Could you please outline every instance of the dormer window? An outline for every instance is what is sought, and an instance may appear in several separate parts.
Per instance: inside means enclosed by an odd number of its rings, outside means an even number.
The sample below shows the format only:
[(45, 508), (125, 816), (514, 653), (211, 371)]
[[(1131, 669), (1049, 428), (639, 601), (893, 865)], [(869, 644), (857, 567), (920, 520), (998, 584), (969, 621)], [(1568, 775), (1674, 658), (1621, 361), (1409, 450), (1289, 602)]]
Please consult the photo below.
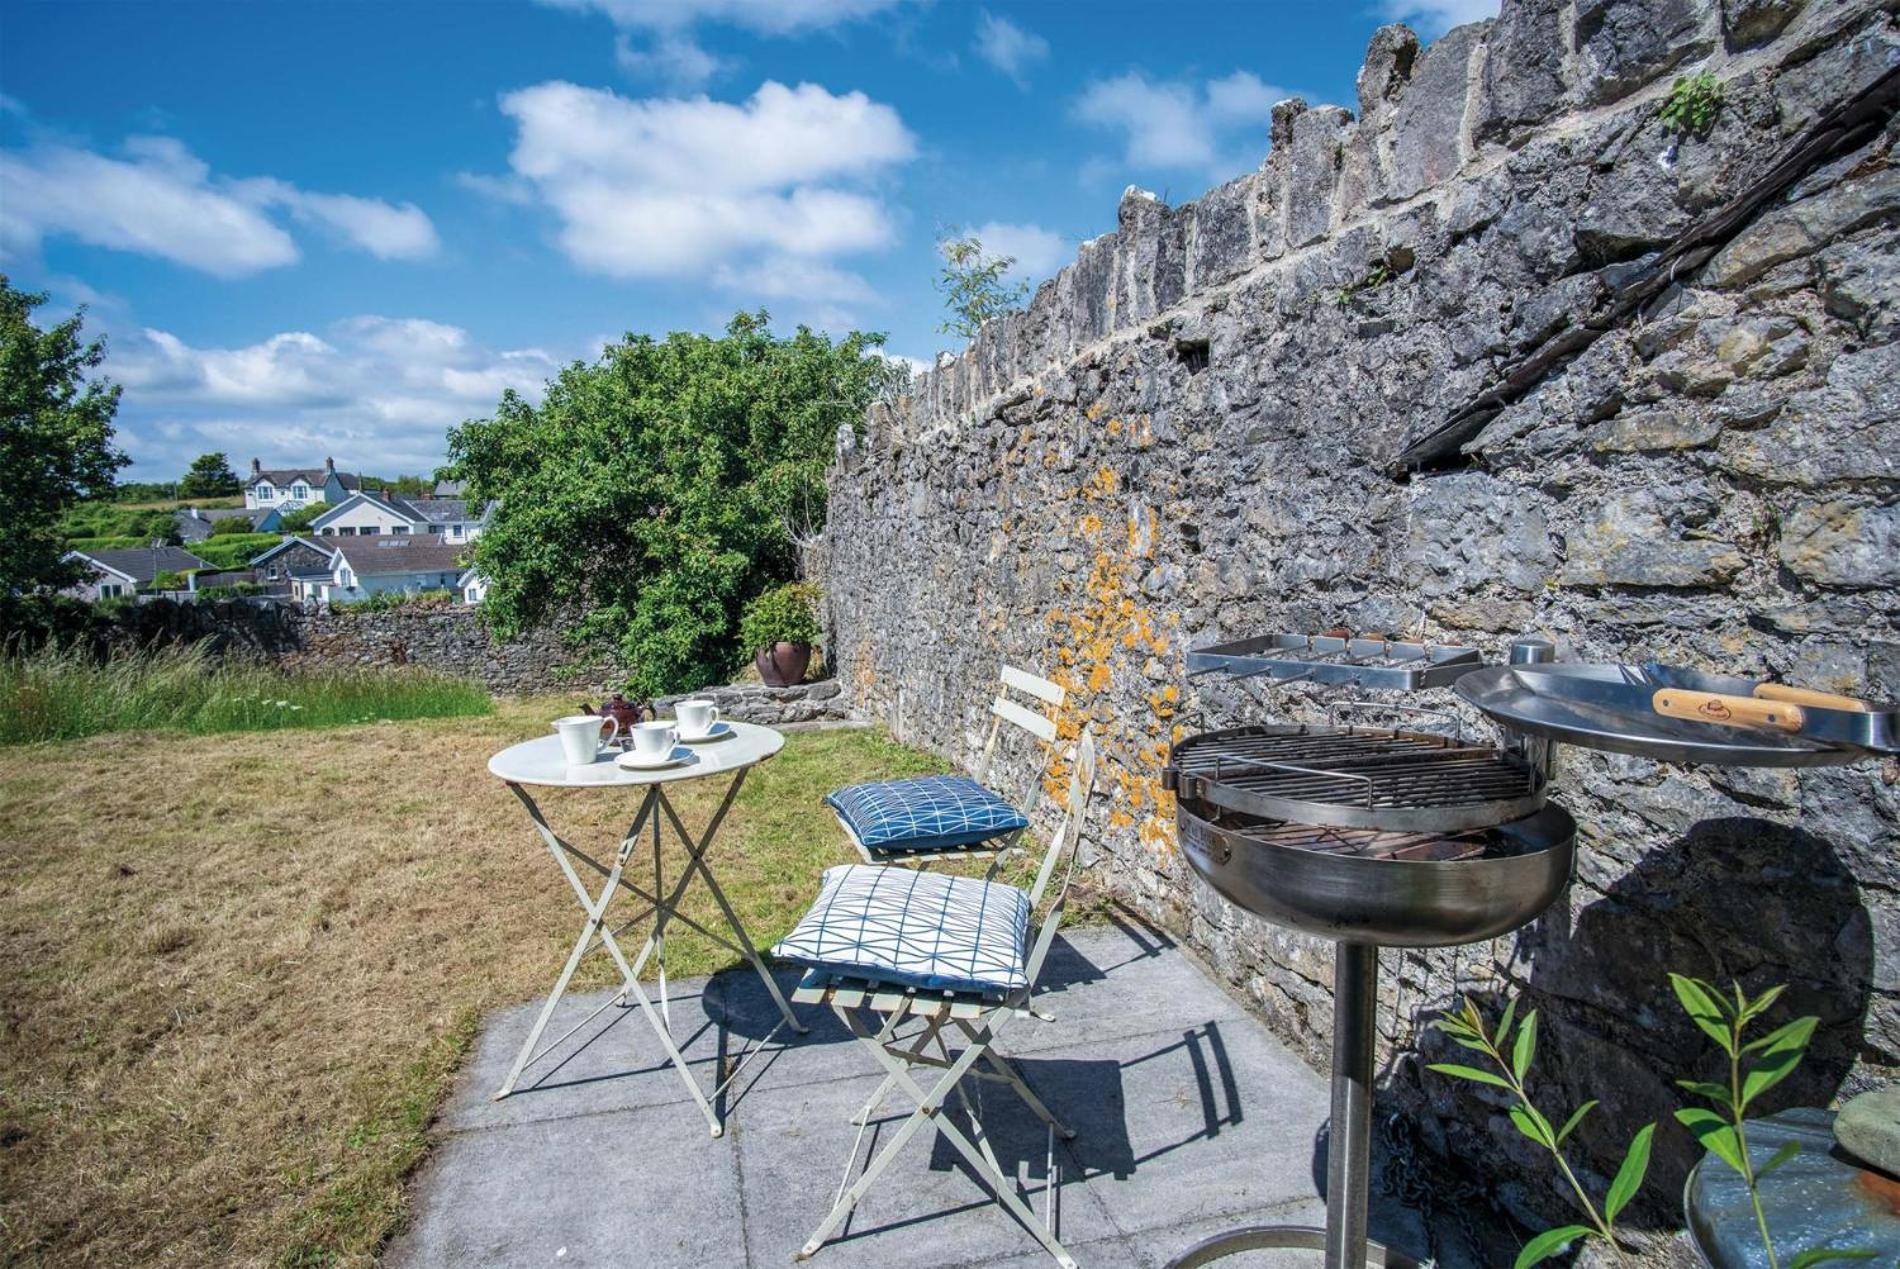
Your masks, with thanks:
[(306, 500), (309, 496), (309, 490), (307, 486), (301, 483), (292, 486), (291, 495), (294, 499), (301, 500)]
[(272, 486), (266, 482), (261, 482), (255, 487), (258, 499), (267, 501), (270, 500), (275, 496), (275, 492)]

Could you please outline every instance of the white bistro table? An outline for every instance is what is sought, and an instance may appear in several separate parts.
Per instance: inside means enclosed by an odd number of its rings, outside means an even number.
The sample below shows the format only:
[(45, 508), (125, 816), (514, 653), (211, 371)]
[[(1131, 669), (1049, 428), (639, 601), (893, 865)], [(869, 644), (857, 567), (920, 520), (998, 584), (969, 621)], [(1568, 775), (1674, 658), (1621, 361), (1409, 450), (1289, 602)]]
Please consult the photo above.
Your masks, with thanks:
[[(716, 1138), (723, 1134), (723, 1122), (713, 1105), (744, 1064), (787, 1026), (804, 1032), (708, 866), (707, 854), (750, 769), (776, 754), (785, 743), (781, 732), (757, 725), (733, 721), (727, 738), (686, 746), (692, 758), (677, 766), (650, 771), (618, 767), (611, 751), (592, 764), (569, 766), (555, 734), (528, 741), (494, 754), (487, 766), (519, 799), (587, 915), (569, 956), (496, 1098), (509, 1096), (523, 1072), (609, 1007), (637, 1002)], [(686, 925), (751, 962), (780, 1011), (783, 1020), (750, 1048), (708, 1095), (701, 1090), (671, 1036), (665, 974), (664, 933), (670, 920)], [(571, 789), (644, 790), (637, 813), (609, 863), (597, 860), (556, 834), (527, 790), (530, 786)], [(622, 990), (542, 1049), (536, 1047), (583, 958), (604, 946), (622, 975)], [(687, 828), (664, 790), (670, 783), (729, 776), (723, 799), (704, 830), (696, 835)], [(680, 901), (696, 874), (703, 880), (722, 913), (732, 940), (678, 910)], [(688, 863), (668, 887), (660, 862), (664, 820), (686, 849)], [(654, 873), (651, 891), (627, 878), (627, 867), (643, 837), (651, 839)], [(650, 915), (654, 925), (638, 955), (629, 961), (616, 938)], [(647, 905), (629, 919), (610, 926), (607, 911), (623, 890)], [(639, 982), (640, 971), (657, 952), (660, 968), (660, 1006), (658, 1010)], [(576, 860), (606, 881), (595, 895), (575, 867)]]

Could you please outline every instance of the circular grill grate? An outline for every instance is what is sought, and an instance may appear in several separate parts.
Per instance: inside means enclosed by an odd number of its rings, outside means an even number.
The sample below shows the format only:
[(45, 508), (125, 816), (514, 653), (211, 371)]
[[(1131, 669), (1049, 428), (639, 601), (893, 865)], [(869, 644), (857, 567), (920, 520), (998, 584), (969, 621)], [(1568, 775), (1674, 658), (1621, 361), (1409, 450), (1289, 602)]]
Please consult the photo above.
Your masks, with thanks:
[(1545, 800), (1544, 778), (1532, 765), (1495, 747), (1474, 745), (1442, 736), (1384, 728), (1301, 725), (1261, 725), (1210, 732), (1183, 740), (1175, 747), (1164, 779), (1173, 790), (1233, 811), (1298, 824), (1412, 833), (1457, 832), (1511, 822), (1537, 811)]

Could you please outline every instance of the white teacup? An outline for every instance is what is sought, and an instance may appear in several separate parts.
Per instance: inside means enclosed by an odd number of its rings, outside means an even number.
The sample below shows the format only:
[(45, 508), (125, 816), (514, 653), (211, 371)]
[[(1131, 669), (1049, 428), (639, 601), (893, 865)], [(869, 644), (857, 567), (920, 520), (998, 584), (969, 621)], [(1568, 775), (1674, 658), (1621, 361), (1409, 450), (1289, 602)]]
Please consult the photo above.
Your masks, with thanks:
[(627, 730), (632, 740), (634, 754), (643, 759), (656, 762), (670, 755), (679, 738), (679, 728), (673, 723), (654, 721), (635, 724)]
[(713, 701), (702, 697), (678, 701), (674, 708), (682, 736), (698, 738), (708, 735), (719, 722), (721, 712)]
[[(604, 743), (617, 736), (619, 729), (618, 720), (604, 719), (597, 715), (579, 714), (556, 719), (551, 725), (560, 738), (565, 758), (570, 766), (591, 764), (596, 761)], [(603, 725), (611, 729), (603, 737)]]

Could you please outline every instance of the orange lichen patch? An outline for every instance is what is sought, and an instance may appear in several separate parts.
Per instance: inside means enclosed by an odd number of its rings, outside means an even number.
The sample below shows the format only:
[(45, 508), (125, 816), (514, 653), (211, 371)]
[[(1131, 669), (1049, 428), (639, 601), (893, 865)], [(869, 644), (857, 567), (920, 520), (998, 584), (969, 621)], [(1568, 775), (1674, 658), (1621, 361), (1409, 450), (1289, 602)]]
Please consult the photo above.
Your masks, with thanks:
[(1092, 422), (1099, 418), (1106, 411), (1106, 403), (1098, 400), (1084, 410), (1085, 418)]
[[(1075, 518), (1075, 534), (1092, 547), (1086, 575), (1058, 583), (1064, 602), (1050, 608), (1043, 619), (1052, 636), (1059, 680), (1073, 694), (1059, 721), (1058, 752), (1066, 749), (1085, 723), (1094, 727), (1103, 757), (1103, 787), (1112, 799), (1106, 827), (1124, 831), (1133, 829), (1139, 842), (1159, 853), (1174, 848), (1173, 801), (1160, 780), (1172, 738), (1168, 723), (1179, 710), (1180, 689), (1170, 684), (1147, 694), (1147, 710), (1134, 709), (1134, 717), (1120, 718), (1114, 688), (1118, 675), (1166, 654), (1178, 616), (1159, 616), (1143, 605), (1139, 585), (1153, 551), (1152, 513), (1139, 506), (1127, 509), (1124, 532), (1111, 527), (1114, 517), (1100, 505), (1120, 497), (1122, 482), (1113, 468), (1101, 467), (1070, 495), (1082, 503)], [(1048, 773), (1046, 791), (1054, 798), (1065, 792), (1067, 764), (1059, 759)]]
[(1106, 426), (1107, 432), (1112, 436), (1119, 436), (1123, 430), (1124, 425), (1119, 418), (1111, 418)]

